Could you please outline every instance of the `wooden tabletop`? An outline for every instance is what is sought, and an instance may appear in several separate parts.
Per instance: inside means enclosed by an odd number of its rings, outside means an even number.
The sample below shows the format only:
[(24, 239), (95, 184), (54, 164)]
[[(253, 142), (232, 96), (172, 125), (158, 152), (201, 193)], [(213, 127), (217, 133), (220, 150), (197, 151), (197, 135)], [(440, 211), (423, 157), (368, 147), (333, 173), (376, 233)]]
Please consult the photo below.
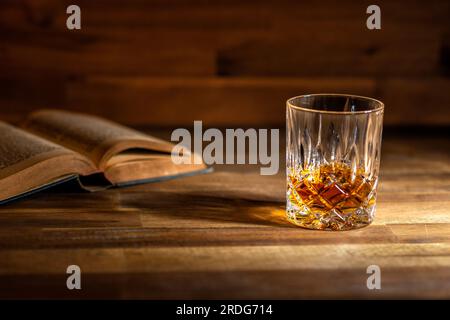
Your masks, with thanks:
[[(229, 166), (217, 167), (215, 173), (151, 184), (90, 194), (59, 189), (45, 192), (24, 200), (0, 207), (0, 297), (51, 298), (226, 298), (270, 299), (287, 298), (450, 298), (450, 143), (447, 138), (431, 137), (427, 138), (387, 137), (383, 141), (382, 172), (376, 218), (371, 226), (354, 231), (334, 232), (305, 230), (289, 224), (284, 218), (285, 175), (259, 176), (257, 167)], [(81, 290), (67, 290), (66, 285), (68, 265), (78, 265), (81, 269)], [(381, 270), (381, 290), (369, 290), (366, 285), (368, 275), (365, 271), (369, 265), (378, 265)]]

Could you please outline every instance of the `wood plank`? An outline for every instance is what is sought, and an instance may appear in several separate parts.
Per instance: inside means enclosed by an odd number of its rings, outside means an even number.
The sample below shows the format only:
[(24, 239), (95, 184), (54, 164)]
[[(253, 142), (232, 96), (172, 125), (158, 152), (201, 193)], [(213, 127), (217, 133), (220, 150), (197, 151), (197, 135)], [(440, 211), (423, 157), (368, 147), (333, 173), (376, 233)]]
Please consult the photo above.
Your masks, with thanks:
[[(363, 14), (367, 6), (360, 3), (321, 1), (320, 3), (306, 2), (298, 2), (272, 7), (271, 17), (273, 25), (264, 39), (255, 39), (219, 49), (219, 74), (226, 75), (266, 76), (271, 75), (281, 76), (342, 75), (387, 76), (403, 76), (438, 75), (443, 66), (441, 49), (444, 45), (443, 40), (449, 29), (446, 17), (450, 11), (450, 5), (442, 1), (433, 1), (427, 8), (419, 1), (404, 3), (400, 1), (381, 1), (377, 3), (382, 9), (382, 29), (374, 32), (367, 30), (365, 26), (367, 15)], [(408, 5), (408, 11), (403, 10)]]
[[(450, 122), (450, 114), (447, 109), (450, 104), (450, 79), (446, 78), (433, 78), (419, 79), (411, 78), (407, 79), (403, 78), (389, 78), (379, 82), (379, 94), (383, 97), (386, 104), (386, 117), (394, 123), (413, 124), (425, 124), (448, 125)], [(390, 107), (395, 108), (395, 112), (390, 113)]]
[[(119, 117), (126, 123), (163, 125), (192, 125), (194, 120), (202, 120), (205, 125), (225, 126), (232, 123), (236, 126), (248, 125), (285, 124), (285, 101), (290, 97), (307, 92), (351, 92), (367, 95), (373, 95), (375, 88), (374, 80), (364, 78), (305, 78), (301, 79), (277, 78), (249, 78), (229, 79), (209, 78), (205, 79), (187, 78), (166, 79), (162, 78), (148, 78), (91, 78), (84, 82), (70, 84), (68, 90), (68, 104), (72, 110), (83, 110), (90, 109), (93, 113), (115, 117)], [(188, 112), (184, 112), (187, 102), (190, 108)], [(108, 105), (108, 109), (103, 109), (103, 105)], [(124, 112), (124, 105), (128, 111)]]
[[(21, 74), (32, 72), (42, 73), (47, 72), (68, 76), (77, 76), (89, 74), (140, 75), (187, 75), (194, 76), (215, 74), (215, 61), (214, 52), (192, 48), (186, 48), (182, 51), (166, 50), (161, 50), (155, 47), (142, 47), (141, 43), (113, 43), (109, 44), (92, 45), (87, 49), (76, 46), (69, 46), (61, 50), (24, 44), (18, 45), (7, 45), (1, 52), (2, 68), (8, 69), (10, 73)], [(40, 57), (37, 61), (34, 57)]]
[[(304, 21), (344, 20), (354, 20), (358, 22), (365, 22), (367, 4), (347, 0), (339, 1), (327, 0), (319, 2), (286, 0), (278, 1), (268, 0), (245, 2), (235, 0), (199, 1), (172, 0), (168, 3), (167, 1), (155, 1), (132, 0), (125, 3), (118, 1), (96, 1), (80, 0), (77, 4), (86, 11), (86, 18), (90, 25), (120, 25), (125, 28), (131, 26), (160, 26), (166, 28), (201, 28), (216, 27), (241, 28), (246, 25), (256, 26), (261, 25), (281, 24), (290, 26), (299, 25)], [(382, 19), (390, 23), (397, 21), (401, 23), (409, 23), (414, 21), (420, 23), (446, 23), (449, 4), (444, 0), (430, 0), (427, 5), (418, 0), (408, 1), (391, 1), (383, 0), (378, 3), (385, 13)], [(5, 22), (11, 25), (18, 21), (33, 25), (41, 25), (36, 23), (46, 15), (53, 22), (58, 21), (65, 22), (65, 9), (71, 1), (48, 0), (44, 1), (27, 1), (21, 3), (14, 1), (3, 1), (1, 7), (5, 17)], [(294, 14), (300, 19), (287, 19), (289, 13)], [(47, 26), (59, 25), (59, 23), (49, 24)], [(404, 10), (408, 4), (408, 10)]]
[[(281, 76), (342, 75), (346, 76), (401, 75), (438, 75), (440, 71), (442, 40), (448, 29), (445, 12), (449, 12), (449, 5), (444, 1), (436, 1), (425, 6), (419, 2), (383, 2), (383, 29), (379, 32), (370, 32), (365, 27), (365, 6), (348, 1), (342, 2), (337, 6), (335, 2), (311, 3), (282, 2), (274, 6), (272, 1), (248, 4), (233, 2), (195, 3), (187, 5), (183, 0), (168, 6), (152, 2), (129, 1), (126, 5), (114, 3), (81, 2), (85, 29), (69, 34), (65, 28), (65, 5), (57, 1), (49, 1), (43, 3), (27, 1), (26, 5), (10, 4), (5, 6), (1, 20), (5, 41), (2, 45), (4, 66), (22, 72), (29, 68), (42, 72), (56, 69), (64, 73), (126, 75), (211, 75), (215, 72), (214, 61), (217, 52), (218, 75), (276, 75)], [(409, 6), (407, 14), (398, 14), (405, 5)], [(37, 60), (30, 59), (38, 54), (42, 58)], [(296, 16), (296, 19), (286, 19), (286, 16)]]
[(0, 233), (7, 232), (12, 229), (32, 228), (36, 226), (43, 226), (46, 228), (113, 228), (141, 227), (142, 223), (139, 214), (136, 212), (129, 211), (124, 214), (113, 212), (97, 212), (94, 216), (88, 212), (77, 212), (75, 217), (66, 213), (61, 210), (53, 213), (50, 209), (47, 213), (40, 210), (11, 210), (2, 209), (0, 217)]
[[(384, 123), (388, 125), (436, 125), (445, 126), (450, 123), (450, 115), (445, 108), (450, 102), (450, 81), (443, 77), (418, 79), (408, 78), (390, 78), (379, 80), (368, 78), (343, 78), (339, 77), (305, 78), (195, 78), (135, 77), (96, 77), (85, 79), (63, 79), (59, 76), (50, 76), (43, 82), (41, 75), (22, 79), (15, 77), (0, 77), (0, 103), (4, 108), (0, 109), (0, 119), (16, 121), (24, 116), (27, 112), (44, 107), (60, 107), (82, 112), (89, 112), (131, 125), (182, 126), (191, 126), (194, 120), (203, 120), (205, 125), (216, 126), (272, 126), (277, 127), (284, 126), (284, 105), (287, 98), (304, 93), (329, 92), (351, 93), (375, 97), (385, 101), (386, 107)], [(185, 112), (187, 101), (191, 110)]]
[(303, 26), (296, 26), (294, 31), (279, 30), (267, 35), (265, 39), (255, 39), (224, 48), (220, 48), (218, 52), (218, 74), (225, 76), (364, 76), (384, 77), (391, 76), (438, 76), (442, 67), (440, 51), (442, 46), (443, 31), (426, 29), (415, 26), (405, 26), (391, 30), (386, 28), (374, 33), (365, 29), (363, 23), (350, 25), (346, 23), (339, 24), (334, 21), (325, 21), (318, 31), (315, 25), (306, 25), (303, 30), (312, 30), (308, 32), (297, 31)]
[[(284, 271), (270, 271), (200, 272), (124, 274), (89, 274), (83, 277), (82, 290), (69, 290), (65, 288), (66, 275), (48, 275), (44, 277), (37, 275), (27, 275), (0, 277), (3, 289), (0, 293), (1, 298), (21, 297), (30, 298), (40, 297), (44, 298), (89, 299), (98, 298), (125, 299), (272, 299), (276, 296), (280, 299), (393, 299), (448, 299), (448, 268), (385, 268), (383, 272), (383, 281), (382, 290), (367, 290), (366, 284), (367, 276), (365, 270), (325, 270), (319, 274), (314, 270), (304, 270), (300, 272)], [(27, 290), (21, 290), (25, 283)], [(47, 292), (41, 289), (48, 288)]]
[[(399, 241), (404, 242), (415, 243), (428, 242), (428, 241), (436, 243), (437, 242), (448, 242), (450, 238), (450, 225), (443, 223), (436, 224), (393, 224), (387, 225), (396, 236)], [(418, 239), (417, 234), (425, 235), (425, 238)]]
[[(409, 245), (343, 245), (337, 251), (334, 245), (326, 246), (308, 245), (304, 246), (224, 247), (137, 249), (105, 249), (95, 252), (84, 250), (4, 251), (0, 253), (2, 263), (0, 270), (3, 279), (8, 273), (8, 281), (1, 281), (3, 287), (11, 297), (25, 280), (43, 285), (41, 274), (46, 274), (46, 287), (54, 289), (40, 295), (70, 296), (69, 290), (58, 289), (65, 284), (64, 272), (68, 264), (79, 264), (83, 271), (83, 292), (105, 297), (190, 298), (206, 298), (205, 292), (210, 292), (210, 297), (231, 298), (266, 298), (275, 296), (283, 298), (316, 297), (400, 297), (404, 298), (419, 297), (448, 297), (448, 282), (450, 258), (448, 245), (413, 244)], [(375, 294), (366, 288), (366, 267), (372, 264), (380, 265), (383, 271), (383, 290)], [(24, 295), (36, 296), (38, 291), (31, 286)], [(432, 290), (438, 286), (441, 290)]]
[[(87, 227), (79, 228), (47, 228), (41, 231), (20, 228), (10, 232), (0, 231), (1, 250), (36, 249), (78, 249), (83, 248), (96, 250), (99, 246), (103, 248), (149, 247), (177, 248), (182, 247), (251, 246), (258, 246), (270, 244), (287, 245), (325, 244), (394, 243), (398, 242), (396, 237), (387, 226), (372, 226), (368, 232), (356, 232), (350, 233), (344, 239), (342, 235), (330, 233), (323, 235), (318, 232), (313, 232), (302, 230), (291, 225), (285, 225), (284, 228), (275, 225), (271, 228), (259, 226), (242, 224), (238, 227), (232, 227), (233, 223), (220, 225), (211, 221), (209, 225), (197, 229), (195, 219), (190, 226), (174, 227), (177, 223), (172, 221), (171, 226), (167, 220), (165, 228), (158, 228), (154, 226), (147, 228), (91, 228)], [(448, 235), (448, 228), (446, 235), (443, 227), (441, 232), (435, 232), (432, 236), (415, 239), (419, 243), (432, 243), (437, 239), (441, 239)], [(13, 233), (20, 232), (20, 237)]]
[[(83, 11), (83, 30), (68, 32), (65, 26), (67, 1), (42, 1), (2, 1), (0, 13), (0, 119), (17, 122), (26, 112), (43, 107), (64, 107), (106, 115), (133, 124), (156, 124), (160, 126), (176, 126), (188, 124), (195, 118), (205, 117), (212, 125), (261, 125), (285, 123), (282, 114), (272, 115), (287, 97), (307, 92), (346, 92), (373, 96), (385, 100), (387, 106), (385, 123), (389, 125), (449, 125), (450, 119), (445, 107), (449, 102), (449, 81), (445, 76), (448, 72), (448, 15), (450, 8), (448, 1), (437, 0), (426, 3), (419, 1), (382, 1), (383, 27), (379, 32), (365, 29), (365, 5), (347, 1), (300, 2), (267, 0), (249, 3), (234, 1), (196, 1), (192, 3), (181, 0), (169, 2), (132, 0), (125, 4), (119, 1), (105, 2), (80, 1)], [(192, 113), (185, 115), (185, 101), (192, 101)], [(233, 76), (228, 83), (216, 76)], [(244, 83), (249, 77), (258, 80), (250, 85)], [(123, 105), (139, 116), (126, 114)], [(427, 113), (422, 110), (427, 105), (433, 106)]]
[[(42, 230), (27, 228), (16, 228), (10, 231), (0, 230), (1, 250), (36, 249), (76, 249), (84, 248), (94, 250), (99, 247), (105, 248), (148, 247), (160, 247), (171, 248), (175, 247), (258, 246), (270, 244), (285, 245), (311, 245), (376, 244), (415, 243), (450, 243), (450, 223), (404, 224), (393, 224), (383, 225), (375, 223), (367, 229), (341, 233), (322, 233), (318, 231), (303, 230), (291, 225), (281, 225), (281, 218), (285, 217), (279, 214), (280, 224), (265, 225), (249, 224), (240, 224), (231, 222), (220, 224), (212, 220), (203, 219), (203, 227), (197, 227), (198, 222), (191, 218), (179, 227), (176, 221), (165, 220), (165, 225), (161, 228), (162, 223), (143, 228), (119, 227), (102, 228), (85, 226), (81, 227), (47, 227)], [(191, 222), (189, 227), (186, 222)], [(266, 219), (271, 222), (270, 217)]]
[(364, 274), (368, 265), (375, 264), (388, 268), (434, 267), (439, 268), (450, 267), (450, 244), (406, 244), (340, 244), (340, 246), (321, 244), (270, 246), (217, 246), (158, 248), (128, 248), (98, 249), (97, 252), (87, 249), (73, 249), (57, 250), (53, 249), (33, 250), (4, 250), (0, 252), (1, 261), (0, 270), (0, 275), (37, 274), (58, 274), (65, 270), (69, 264), (78, 264), (86, 274), (104, 273), (108, 274), (112, 273), (179, 272), (206, 272), (282, 270), (318, 270), (361, 269)]
[[(108, 115), (112, 116), (120, 114), (120, 118), (129, 123), (154, 123), (160, 125), (186, 124), (200, 118), (206, 124), (225, 126), (230, 123), (242, 125), (284, 124), (284, 112), (273, 112), (283, 108), (284, 102), (287, 98), (303, 93), (320, 92), (334, 92), (351, 93), (377, 97), (386, 101), (385, 125), (402, 124), (436, 124), (445, 125), (450, 123), (450, 115), (444, 110), (450, 97), (446, 88), (450, 86), (450, 82), (443, 78), (421, 79), (415, 80), (409, 79), (385, 80), (377, 82), (367, 78), (279, 78), (179, 79), (137, 78), (126, 79), (122, 78), (93, 78), (84, 82), (71, 84), (68, 93), (68, 103), (72, 108), (82, 110), (87, 108), (101, 115), (107, 115), (100, 106), (109, 105)], [(423, 105), (432, 105), (434, 109), (430, 112), (423, 112)], [(122, 113), (123, 105), (129, 106), (134, 112)], [(191, 106), (189, 114), (183, 112), (187, 100)], [(139, 119), (133, 118), (133, 114), (139, 114)], [(414, 94), (409, 90), (414, 88)]]

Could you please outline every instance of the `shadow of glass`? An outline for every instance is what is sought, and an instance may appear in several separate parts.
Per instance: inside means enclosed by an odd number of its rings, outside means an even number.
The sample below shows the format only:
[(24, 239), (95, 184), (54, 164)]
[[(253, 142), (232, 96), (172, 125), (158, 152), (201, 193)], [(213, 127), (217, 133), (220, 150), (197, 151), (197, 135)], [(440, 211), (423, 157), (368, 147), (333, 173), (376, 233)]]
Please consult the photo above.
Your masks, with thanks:
[(215, 191), (185, 191), (181, 192), (164, 190), (164, 191), (153, 190), (149, 192), (137, 189), (112, 189), (97, 193), (90, 193), (68, 184), (62, 188), (53, 188), (20, 200), (14, 201), (0, 208), (0, 212), (13, 210), (19, 212), (26, 213), (33, 207), (33, 211), (40, 210), (63, 213), (84, 212), (109, 213), (122, 213), (127, 214), (131, 213), (164, 217), (170, 220), (197, 221), (206, 221), (235, 224), (247, 224), (296, 228), (285, 219), (285, 205), (279, 202), (248, 199), (245, 194), (241, 195), (234, 193), (221, 194)]
[(153, 192), (148, 194), (138, 193), (130, 194), (132, 193), (124, 194), (121, 198), (120, 204), (123, 209), (142, 210), (141, 214), (149, 214), (172, 219), (189, 220), (199, 220), (224, 223), (229, 222), (234, 224), (238, 223), (282, 227), (295, 227), (285, 219), (285, 210), (284, 206), (277, 202), (270, 202), (256, 201), (241, 199), (233, 199), (209, 195), (190, 193), (182, 192), (184, 193), (165, 192), (157, 193)]

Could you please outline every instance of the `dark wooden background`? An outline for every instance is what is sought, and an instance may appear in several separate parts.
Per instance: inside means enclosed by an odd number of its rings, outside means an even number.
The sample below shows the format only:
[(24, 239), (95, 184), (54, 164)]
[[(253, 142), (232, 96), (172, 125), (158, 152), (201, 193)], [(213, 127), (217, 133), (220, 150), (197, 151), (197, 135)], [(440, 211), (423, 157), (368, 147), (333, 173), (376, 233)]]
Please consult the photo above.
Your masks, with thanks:
[[(0, 0), (0, 120), (17, 121), (31, 110), (44, 107), (64, 108), (94, 113), (133, 125), (173, 126), (191, 124), (194, 119), (203, 120), (208, 125), (284, 125), (284, 100), (294, 95), (318, 92), (345, 92), (377, 97), (386, 102), (385, 123), (389, 125), (419, 125), (450, 126), (450, 4), (448, 0), (415, 1), (407, 0), (376, 1), (382, 12), (382, 30), (372, 32), (366, 28), (366, 8), (372, 1), (227, 0), (206, 1), (168, 0), (82, 0), (72, 1), (44, 0)], [(82, 9), (82, 29), (77, 31), (66, 30), (66, 6), (77, 3)]]

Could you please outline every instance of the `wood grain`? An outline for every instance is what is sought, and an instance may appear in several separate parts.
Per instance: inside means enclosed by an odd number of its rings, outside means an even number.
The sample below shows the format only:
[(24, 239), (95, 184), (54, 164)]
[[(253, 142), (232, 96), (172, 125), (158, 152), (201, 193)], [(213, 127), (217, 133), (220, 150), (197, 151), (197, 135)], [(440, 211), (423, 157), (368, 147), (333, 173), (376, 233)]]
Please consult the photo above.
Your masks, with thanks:
[[(383, 144), (381, 179), (376, 219), (371, 226), (354, 231), (332, 232), (305, 230), (289, 224), (284, 217), (284, 175), (260, 176), (256, 166), (217, 166), (215, 173), (93, 194), (58, 188), (0, 208), (0, 297), (53, 298), (137, 298), (171, 299), (202, 298), (292, 299), (297, 298), (450, 298), (450, 141), (442, 136), (400, 137), (386, 135)], [(65, 289), (66, 269), (69, 264), (78, 264), (82, 270), (82, 290), (77, 292)], [(366, 267), (372, 264), (380, 265), (382, 272), (382, 290), (369, 291), (366, 286)], [(164, 138), (169, 132), (154, 132)]]
[[(194, 120), (202, 120), (205, 125), (225, 126), (231, 124), (235, 126), (268, 125), (284, 125), (285, 117), (285, 102), (288, 98), (296, 95), (300, 92), (356, 92), (363, 95), (370, 95), (375, 91), (374, 82), (369, 79), (342, 78), (336, 79), (237, 78), (228, 79), (210, 78), (203, 79), (188, 78), (166, 79), (145, 77), (128, 79), (120, 78), (93, 78), (81, 83), (75, 83), (69, 86), (67, 96), (69, 101), (68, 105), (75, 110), (82, 110), (86, 108), (100, 114), (116, 116), (122, 115), (124, 122), (143, 124), (148, 123), (161, 126), (180, 125), (192, 125)], [(152, 109), (152, 119), (141, 117)], [(123, 111), (125, 105), (129, 106), (126, 115)], [(108, 109), (103, 108), (104, 105), (108, 105)], [(189, 111), (185, 110), (189, 104)]]
[[(193, 117), (200, 118), (215, 126), (235, 124), (244, 125), (284, 125), (284, 114), (275, 110), (283, 107), (285, 98), (295, 95), (328, 91), (369, 95), (387, 102), (386, 123), (390, 125), (450, 125), (449, 42), (450, 28), (448, 22), (450, 3), (444, 0), (422, 1), (381, 1), (377, 3), (382, 9), (382, 30), (370, 31), (365, 26), (367, 4), (350, 1), (296, 1), (292, 0), (232, 1), (175, 0), (171, 1), (93, 1), (83, 0), (76, 2), (82, 9), (82, 30), (68, 31), (65, 24), (67, 16), (64, 9), (72, 2), (55, 0), (8, 0), (0, 2), (0, 120), (16, 121), (32, 110), (45, 107), (72, 109), (100, 114), (133, 125), (177, 126), (190, 124)], [(186, 101), (191, 101), (187, 112)], [(253, 79), (252, 85), (245, 79)]]

